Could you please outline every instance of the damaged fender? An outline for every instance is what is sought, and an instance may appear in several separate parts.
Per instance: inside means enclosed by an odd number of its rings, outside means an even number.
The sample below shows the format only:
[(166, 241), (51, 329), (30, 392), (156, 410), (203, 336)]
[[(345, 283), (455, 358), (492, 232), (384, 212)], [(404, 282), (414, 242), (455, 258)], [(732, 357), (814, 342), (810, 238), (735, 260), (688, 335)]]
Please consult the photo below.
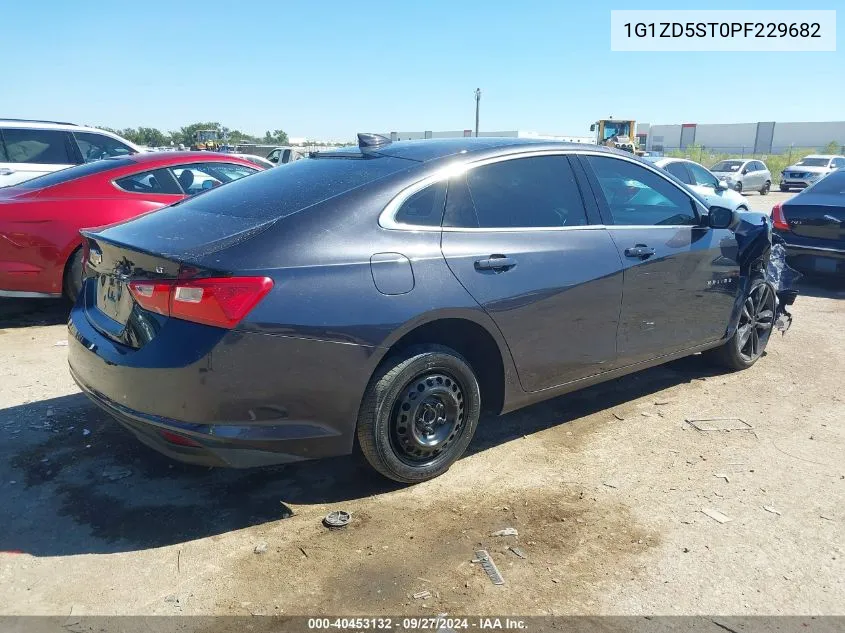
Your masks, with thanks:
[(787, 311), (787, 307), (793, 304), (799, 292), (793, 287), (796, 281), (801, 277), (800, 273), (788, 266), (786, 262), (783, 240), (773, 232), (770, 218), (766, 214), (750, 212), (741, 212), (733, 228), (738, 246), (737, 260), (740, 265), (740, 287), (737, 295), (727, 336), (729, 338), (733, 335), (736, 329), (743, 303), (753, 280), (762, 277), (771, 287), (777, 298), (775, 320), (775, 325), (783, 334), (789, 329), (793, 316)]

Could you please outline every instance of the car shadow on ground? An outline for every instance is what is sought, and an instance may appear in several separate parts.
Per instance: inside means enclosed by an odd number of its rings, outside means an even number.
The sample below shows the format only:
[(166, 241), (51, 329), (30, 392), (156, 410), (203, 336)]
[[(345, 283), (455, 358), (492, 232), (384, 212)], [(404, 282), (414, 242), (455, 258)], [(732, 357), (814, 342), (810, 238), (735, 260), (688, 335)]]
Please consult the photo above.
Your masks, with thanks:
[[(378, 476), (358, 457), (350, 456), (254, 470), (210, 469), (176, 463), (145, 447), (79, 393), (0, 410), (0, 502), (5, 519), (0, 536), (0, 550), (47, 556), (116, 552), (165, 546), (286, 518), (297, 504), (338, 504), (393, 491), (401, 487)], [(468, 452), (473, 454), (523, 436), (574, 420), (712, 373), (713, 369), (694, 356), (533, 406), (505, 416), (483, 418)]]
[(68, 300), (62, 299), (14, 299), (0, 298), (0, 329), (9, 328), (18, 328), (39, 325), (55, 325), (67, 322), (71, 306)]
[(845, 279), (838, 277), (831, 277), (807, 275), (800, 278), (797, 283), (799, 294), (797, 301), (800, 302), (800, 297), (805, 296), (821, 298), (840, 299), (845, 299)]

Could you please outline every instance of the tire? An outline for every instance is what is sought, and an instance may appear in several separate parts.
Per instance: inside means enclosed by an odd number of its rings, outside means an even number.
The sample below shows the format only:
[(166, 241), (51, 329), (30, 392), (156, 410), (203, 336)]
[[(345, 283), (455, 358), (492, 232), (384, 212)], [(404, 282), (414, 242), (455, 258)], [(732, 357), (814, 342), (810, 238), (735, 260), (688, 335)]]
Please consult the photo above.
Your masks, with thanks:
[(734, 187), (736, 192), (738, 193), (742, 193), (742, 191), (743, 187), (742, 182), (737, 182)]
[(762, 279), (754, 279), (745, 299), (736, 332), (721, 346), (705, 353), (715, 363), (734, 371), (747, 369), (757, 362), (764, 352), (773, 329), (776, 300), (774, 289)]
[(787, 186), (781, 185), (780, 184), (779, 188), (781, 192), (785, 192), (789, 191), (789, 188)]
[(481, 397), (477, 378), (467, 361), (452, 349), (438, 345), (426, 345), (409, 349), (404, 355), (388, 359), (370, 381), (359, 412), (357, 434), (359, 447), (369, 464), (382, 475), (397, 482), (412, 484), (432, 479), (444, 473), (464, 453), (476, 430), (481, 410)]
[(760, 195), (767, 195), (769, 192), (771, 187), (771, 183), (770, 181), (766, 181), (763, 186), (759, 192)]
[(83, 254), (82, 249), (78, 248), (71, 256), (66, 264), (63, 282), (63, 287), (64, 295), (74, 304), (81, 289), (82, 284), (83, 266), (82, 258)]

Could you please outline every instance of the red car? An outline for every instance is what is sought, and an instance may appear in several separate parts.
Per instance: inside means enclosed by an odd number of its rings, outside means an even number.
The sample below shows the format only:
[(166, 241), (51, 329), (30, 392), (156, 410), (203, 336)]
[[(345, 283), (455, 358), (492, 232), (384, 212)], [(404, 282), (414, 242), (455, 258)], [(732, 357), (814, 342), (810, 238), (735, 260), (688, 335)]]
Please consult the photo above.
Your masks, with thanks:
[(96, 161), (55, 172), (0, 190), (0, 297), (58, 297), (64, 294), (74, 300), (81, 284), (82, 260), (80, 229), (113, 224), (165, 206), (202, 191), (255, 173), (264, 169), (246, 159), (210, 152), (152, 152)]

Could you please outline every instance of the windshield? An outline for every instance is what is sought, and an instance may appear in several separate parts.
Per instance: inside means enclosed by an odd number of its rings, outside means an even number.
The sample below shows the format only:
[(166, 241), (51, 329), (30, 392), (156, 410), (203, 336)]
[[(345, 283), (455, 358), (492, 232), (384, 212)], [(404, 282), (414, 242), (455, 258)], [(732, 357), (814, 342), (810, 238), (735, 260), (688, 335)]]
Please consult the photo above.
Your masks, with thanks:
[(807, 157), (796, 163), (796, 166), (805, 166), (822, 167), (826, 167), (831, 159), (825, 158), (821, 158)]
[(743, 161), (739, 160), (724, 160), (717, 163), (712, 167), (710, 171), (715, 172), (735, 172), (739, 170), (743, 164)]
[(621, 136), (630, 137), (630, 122), (624, 121), (606, 121), (602, 140), (605, 141), (614, 136)]
[(201, 130), (197, 132), (197, 140), (201, 142), (212, 140), (216, 140), (218, 135), (216, 131), (212, 130)]
[(126, 158), (115, 158), (113, 159), (103, 159), (60, 170), (19, 183), (16, 187), (24, 189), (39, 189), (54, 186), (94, 174), (125, 166), (131, 165), (136, 161)]
[(806, 190), (807, 193), (811, 192), (814, 194), (829, 194), (840, 195), (845, 194), (845, 169), (839, 169), (816, 183)]

